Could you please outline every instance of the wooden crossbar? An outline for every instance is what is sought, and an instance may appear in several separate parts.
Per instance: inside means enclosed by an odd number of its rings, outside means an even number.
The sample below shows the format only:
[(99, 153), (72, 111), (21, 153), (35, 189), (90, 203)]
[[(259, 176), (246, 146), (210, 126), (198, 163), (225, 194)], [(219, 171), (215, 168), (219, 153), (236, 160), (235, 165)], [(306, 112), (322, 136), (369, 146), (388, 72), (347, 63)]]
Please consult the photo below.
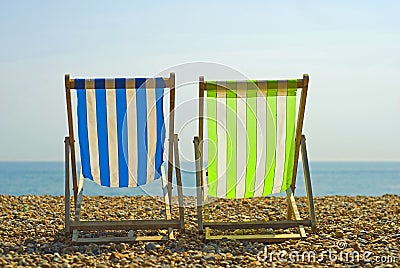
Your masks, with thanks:
[(138, 237), (105, 237), (85, 238), (78, 238), (72, 242), (79, 243), (83, 243), (87, 244), (92, 243), (105, 243), (112, 242), (116, 243), (127, 242), (135, 242), (140, 241), (144, 242), (155, 241), (165, 241), (170, 240), (170, 236), (142, 236)]
[[(126, 89), (133, 89), (137, 88), (135, 84), (135, 78), (126, 78)], [(105, 89), (115, 89), (114, 82), (116, 80), (112, 79), (109, 79), (105, 78)], [(172, 79), (170, 78), (164, 78), (165, 77), (162, 78), (165, 84), (165, 88), (171, 88), (174, 84)], [(70, 89), (75, 89), (75, 79), (69, 79)], [(94, 83), (94, 79), (85, 79), (87, 80)], [(94, 88), (94, 86), (90, 87), (85, 89), (90, 89)], [(149, 78), (146, 80), (150, 80), (154, 78)]]
[(210, 227), (213, 229), (225, 230), (232, 229), (259, 229), (263, 228), (282, 229), (290, 228), (299, 227), (300, 225), (311, 226), (311, 220), (286, 220), (284, 221), (263, 221), (241, 222), (203, 222), (203, 227)]
[(285, 241), (289, 239), (300, 239), (303, 237), (299, 234), (257, 234), (251, 235), (253, 234), (245, 235), (211, 235), (210, 232), (209, 228), (206, 228), (206, 239), (209, 240), (219, 240), (223, 239), (240, 240), (252, 241), (267, 242), (280, 242)]
[(167, 229), (171, 227), (179, 229), (180, 227), (180, 220), (124, 220), (120, 221), (70, 221), (70, 229), (77, 229), (82, 231), (101, 230), (146, 230)]
[[(246, 84), (246, 85), (250, 82), (254, 82), (254, 84), (259, 86), (247, 90), (255, 90), (257, 89), (262, 91), (277, 90), (277, 88), (276, 87), (272, 88), (267, 88), (266, 85), (267, 84), (269, 80), (257, 80), (253, 81), (249, 80), (245, 80), (241, 81), (235, 81), (239, 87), (242, 84)], [(207, 84), (209, 84), (216, 85), (216, 89), (212, 89), (219, 91), (219, 90), (224, 91), (226, 91), (230, 89), (219, 84), (225, 83), (230, 81), (204, 81), (204, 90), (207, 91)], [(303, 79), (297, 79), (297, 88), (303, 88)], [(277, 81), (278, 84), (281, 83), (287, 82), (289, 80), (275, 80), (273, 81)]]

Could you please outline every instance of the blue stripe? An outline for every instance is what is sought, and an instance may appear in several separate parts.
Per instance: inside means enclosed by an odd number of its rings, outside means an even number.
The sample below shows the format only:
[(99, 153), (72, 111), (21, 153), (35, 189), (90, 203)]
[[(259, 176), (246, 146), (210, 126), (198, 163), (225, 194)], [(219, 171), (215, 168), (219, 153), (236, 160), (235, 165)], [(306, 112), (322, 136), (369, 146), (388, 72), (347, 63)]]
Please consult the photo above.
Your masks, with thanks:
[(97, 123), (98, 141), (99, 157), (100, 173), (100, 177), (101, 185), (106, 186), (110, 186), (110, 177), (109, 160), (108, 143), (107, 120), (107, 109), (105, 83), (105, 79), (95, 79), (96, 97), (96, 109)]
[(145, 83), (146, 79), (140, 78), (136, 78), (135, 82), (137, 89), (136, 93), (137, 123), (138, 162), (138, 170), (137, 172), (138, 176), (137, 180), (138, 186), (146, 184), (147, 178), (147, 147), (148, 149), (147, 142), (147, 128), (146, 124), (147, 118), (147, 113), (146, 92)]
[(165, 83), (163, 78), (155, 78), (156, 82), (156, 88), (160, 88), (164, 89), (165, 87)]
[(126, 89), (126, 78), (115, 78), (115, 89)]
[[(90, 162), (89, 143), (88, 139), (87, 116), (86, 94), (86, 90), (77, 90), (77, 106), (78, 128), (78, 132), (80, 152), (81, 157), (82, 173), (84, 177), (93, 180), (93, 177), (91, 173)], [(84, 79), (80, 79), (83, 80), (83, 86), (84, 84)], [(78, 82), (79, 86), (81, 84)], [(76, 85), (76, 79), (75, 82)]]
[(75, 80), (74, 78), (74, 88), (77, 89), (85, 89), (85, 79), (80, 79), (76, 78)]
[(116, 101), (117, 123), (118, 149), (118, 154), (119, 176), (119, 187), (128, 187), (128, 171), (127, 158), (125, 158), (124, 152), (127, 152), (127, 142), (123, 142), (123, 137), (127, 137), (127, 127), (124, 128), (124, 122), (127, 109), (126, 98), (126, 89), (118, 86), (125, 85), (125, 78), (120, 78), (115, 80), (115, 84), (116, 90)]
[[(163, 148), (165, 137), (164, 115), (163, 114), (163, 100), (164, 90), (165, 84), (163, 79), (161, 78), (157, 78), (156, 81), (156, 85), (159, 85), (163, 87), (159, 88), (156, 88), (156, 103), (157, 125), (157, 140), (155, 160), (155, 175), (154, 179), (156, 179), (160, 178), (161, 174), (161, 167), (163, 163), (163, 158), (164, 148)], [(161, 79), (162, 83), (158, 83)]]
[(146, 87), (146, 83), (145, 85), (146, 79), (147, 78), (135, 78), (135, 87), (136, 89), (141, 88), (145, 89)]

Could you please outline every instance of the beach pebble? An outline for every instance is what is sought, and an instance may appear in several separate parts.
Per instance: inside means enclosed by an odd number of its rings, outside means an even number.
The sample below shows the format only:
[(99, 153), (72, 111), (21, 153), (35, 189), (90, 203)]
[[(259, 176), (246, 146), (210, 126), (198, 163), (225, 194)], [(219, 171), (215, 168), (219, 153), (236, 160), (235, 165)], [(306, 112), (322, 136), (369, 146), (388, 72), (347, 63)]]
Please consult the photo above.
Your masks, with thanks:
[(338, 238), (340, 238), (344, 237), (344, 232), (342, 230), (338, 230), (335, 232), (335, 236)]
[(149, 251), (157, 249), (161, 247), (160, 245), (150, 242), (146, 244), (145, 247), (146, 250)]
[[(397, 256), (397, 263), (381, 263), (386, 267), (398, 267), (400, 243), (400, 216), (398, 207), (400, 197), (396, 195), (386, 195), (374, 197), (358, 196), (328, 196), (315, 198), (315, 207), (319, 234), (314, 234), (306, 227), (307, 238), (302, 240), (292, 240), (281, 243), (270, 243), (222, 240), (204, 241), (204, 236), (197, 233), (197, 219), (196, 198), (186, 196), (183, 203), (192, 205), (185, 208), (185, 233), (174, 231), (177, 240), (161, 242), (146, 242), (75, 245), (70, 243), (71, 237), (64, 237), (64, 198), (55, 196), (0, 196), (0, 267), (14, 267), (18, 266), (49, 267), (160, 267), (236, 267), (285, 266), (290, 267), (317, 266), (354, 267), (358, 266), (371, 267), (376, 264), (363, 260), (351, 263), (339, 260), (331, 261), (327, 256), (319, 262), (309, 261), (289, 262), (279, 263), (275, 254), (272, 263), (258, 258), (258, 253), (263, 253), (266, 246), (269, 252), (286, 252), (286, 256), (293, 251), (299, 252), (314, 251), (317, 255), (330, 249), (345, 253), (370, 251), (375, 256)], [(155, 200), (150, 196), (92, 197), (87, 196), (84, 200), (82, 220), (95, 219), (99, 220), (140, 219), (150, 219), (155, 216), (165, 220), (161, 198)], [(240, 221), (286, 219), (287, 203), (283, 197), (268, 197), (245, 200), (215, 200), (210, 203), (210, 210), (215, 209), (211, 219), (221, 221), (231, 220)], [(308, 212), (307, 201), (304, 197), (300, 197), (298, 207), (301, 217), (305, 218)], [(166, 235), (168, 230), (138, 231), (132, 232), (132, 236), (148, 234), (159, 235)], [(259, 231), (264, 234), (287, 233), (282, 230), (263, 229)], [(234, 234), (252, 234), (255, 230), (238, 230)], [(171, 217), (178, 218), (178, 209), (173, 207)], [(215, 230), (214, 234), (228, 234), (223, 230)], [(81, 236), (96, 237), (93, 233), (87, 232)], [(344, 245), (344, 249), (338, 250), (339, 241)], [(120, 233), (127, 236), (129, 231)]]

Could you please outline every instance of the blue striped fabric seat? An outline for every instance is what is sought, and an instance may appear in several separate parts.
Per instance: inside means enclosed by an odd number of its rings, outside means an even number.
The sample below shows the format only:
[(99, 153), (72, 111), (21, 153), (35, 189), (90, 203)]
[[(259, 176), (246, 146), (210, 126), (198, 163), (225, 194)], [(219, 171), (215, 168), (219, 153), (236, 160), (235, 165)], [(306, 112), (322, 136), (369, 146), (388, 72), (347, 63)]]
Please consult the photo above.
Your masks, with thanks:
[(164, 89), (166, 85), (163, 78), (133, 78), (99, 79), (75, 79), (74, 84), (77, 94), (78, 133), (83, 177), (88, 178), (103, 186), (112, 187), (136, 187), (157, 179), (161, 176), (161, 167), (163, 163), (163, 150), (165, 136), (163, 104)]

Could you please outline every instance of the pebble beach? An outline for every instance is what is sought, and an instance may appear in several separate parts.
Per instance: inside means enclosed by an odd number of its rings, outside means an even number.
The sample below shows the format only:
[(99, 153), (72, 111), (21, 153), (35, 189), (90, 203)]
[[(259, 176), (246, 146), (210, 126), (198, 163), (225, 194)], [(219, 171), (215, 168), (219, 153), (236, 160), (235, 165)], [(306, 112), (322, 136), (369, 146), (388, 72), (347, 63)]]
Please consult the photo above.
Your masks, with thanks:
[[(187, 267), (301, 267), (306, 266), (345, 267), (400, 267), (400, 195), (368, 196), (328, 196), (315, 198), (318, 231), (314, 233), (306, 227), (307, 238), (302, 240), (290, 240), (280, 243), (267, 243), (223, 240), (219, 241), (204, 241), (204, 236), (197, 234), (197, 217), (194, 197), (185, 197), (185, 232), (176, 232), (176, 240), (161, 242), (148, 242), (75, 245), (70, 242), (70, 237), (66, 237), (64, 231), (64, 198), (60, 196), (16, 196), (0, 195), (0, 267), (32, 266), (30, 267)], [(165, 214), (161, 201), (150, 196), (122, 197), (84, 197), (82, 220), (93, 219), (142, 219), (155, 218), (163, 219)], [(287, 202), (283, 197), (268, 197), (243, 200), (216, 200), (211, 203), (212, 219), (224, 220), (273, 220), (286, 218)], [(303, 219), (307, 214), (307, 206), (305, 197), (297, 198), (299, 212)], [(172, 212), (174, 218), (178, 218), (178, 210), (175, 206)]]

